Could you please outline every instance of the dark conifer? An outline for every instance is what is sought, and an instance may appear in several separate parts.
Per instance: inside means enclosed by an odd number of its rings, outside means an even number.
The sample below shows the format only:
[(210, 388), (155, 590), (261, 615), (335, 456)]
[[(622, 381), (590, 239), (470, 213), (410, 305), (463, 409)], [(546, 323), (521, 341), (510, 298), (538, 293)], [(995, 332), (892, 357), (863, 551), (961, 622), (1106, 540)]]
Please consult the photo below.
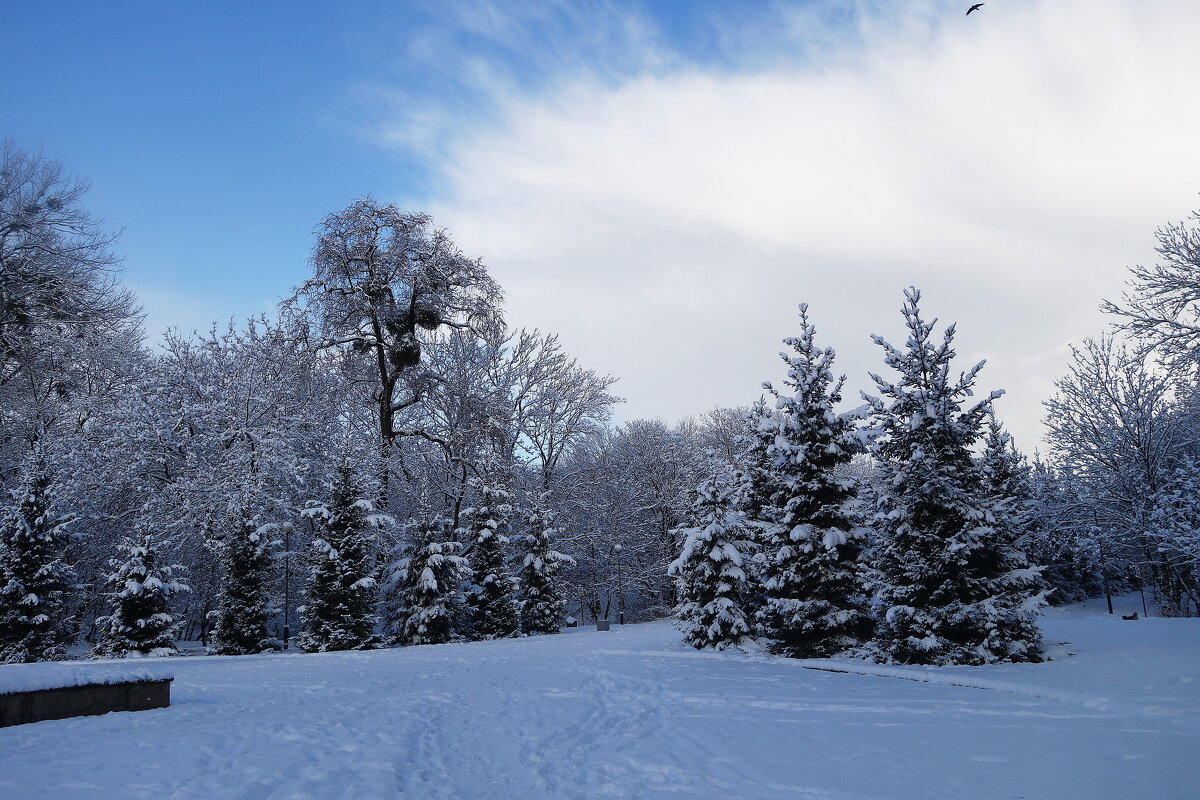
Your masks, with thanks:
[(902, 312), (910, 335), (903, 351), (874, 336), (885, 352), (885, 363), (900, 374), (894, 383), (872, 375), (884, 399), (870, 398), (876, 417), (881, 475), (876, 524), (881, 536), (877, 559), (883, 613), (872, 649), (875, 659), (897, 663), (960, 664), (1040, 660), (1041, 637), (1034, 616), (1044, 601), (1038, 575), (1004, 529), (1004, 503), (988, 493), (982, 471), (971, 453), (998, 391), (968, 404), (981, 363), (952, 379), (954, 325), (948, 326), (939, 345), (932, 341), (933, 323), (920, 318), (918, 290), (909, 288)]
[(178, 653), (174, 638), (181, 624), (170, 611), (170, 596), (190, 589), (186, 584), (172, 579), (179, 566), (158, 566), (156, 549), (151, 535), (143, 534), (133, 538), (125, 539), (118, 547), (124, 557), (109, 561), (115, 571), (108, 579), (110, 614), (97, 620), (101, 633), (100, 641), (92, 652), (98, 658), (121, 658), (133, 656), (166, 656)]
[(826, 657), (861, 644), (870, 635), (871, 619), (867, 610), (862, 558), (867, 531), (856, 522), (861, 516), (854, 479), (844, 469), (861, 446), (855, 431), (855, 414), (835, 412), (844, 379), (835, 382), (830, 368), (835, 357), (832, 349), (816, 347), (814, 326), (808, 320), (807, 305), (800, 305), (801, 335), (784, 341), (793, 352), (780, 354), (789, 370), (783, 393), (769, 383), (763, 385), (776, 400), (770, 414), (758, 414), (758, 429), (770, 487), (760, 532), (764, 549), (760, 579), (766, 598), (756, 614), (759, 632), (774, 642), (773, 649), (794, 657)]
[(523, 556), (517, 578), (520, 589), (520, 603), (523, 631), (532, 634), (558, 634), (564, 613), (564, 601), (562, 597), (560, 571), (563, 564), (574, 564), (574, 559), (553, 549), (557, 532), (554, 526), (554, 515), (543, 496), (532, 506), (527, 519), (528, 532), (523, 538)]
[(519, 633), (519, 618), (513, 596), (514, 583), (507, 565), (507, 547), (510, 532), (511, 496), (507, 491), (494, 486), (482, 486), (478, 505), (463, 512), (468, 532), (473, 542), (471, 553), (472, 583), (469, 599), (471, 610), (471, 631), (474, 638), (490, 639), (514, 636)]
[(305, 629), (299, 639), (299, 647), (306, 653), (370, 648), (377, 644), (375, 633), (377, 618), (374, 612), (377, 585), (370, 528), (376, 519), (371, 503), (364, 498), (348, 465), (340, 466), (329, 504), (314, 506), (305, 510), (304, 514), (320, 521), (323, 530), (310, 544), (309, 563), (310, 570), (302, 618)]
[(282, 643), (268, 635), (267, 624), (271, 611), (266, 583), (271, 565), (271, 552), (276, 543), (272, 538), (275, 525), (260, 525), (243, 513), (232, 530), (216, 543), (222, 567), (222, 578), (215, 627), (209, 652), (216, 655), (243, 655), (281, 648)]
[(52, 486), (47, 459), (39, 449), (29, 457), (19, 487), (12, 493), (13, 503), (5, 508), (0, 523), (0, 663), (22, 663), (63, 659), (77, 632), (67, 617), (69, 600), (76, 587), (76, 573), (62, 559), (67, 521), (56, 516), (52, 501)]

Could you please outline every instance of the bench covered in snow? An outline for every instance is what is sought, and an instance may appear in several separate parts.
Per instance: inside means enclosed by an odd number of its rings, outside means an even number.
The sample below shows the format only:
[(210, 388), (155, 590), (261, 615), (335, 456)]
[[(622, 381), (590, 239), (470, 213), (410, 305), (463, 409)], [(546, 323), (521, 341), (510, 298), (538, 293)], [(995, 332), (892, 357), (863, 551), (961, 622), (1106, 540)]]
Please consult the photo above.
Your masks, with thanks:
[(171, 677), (160, 674), (126, 670), (101, 670), (62, 664), (0, 666), (0, 727), (79, 716), (104, 714), (115, 711), (138, 711), (169, 706)]

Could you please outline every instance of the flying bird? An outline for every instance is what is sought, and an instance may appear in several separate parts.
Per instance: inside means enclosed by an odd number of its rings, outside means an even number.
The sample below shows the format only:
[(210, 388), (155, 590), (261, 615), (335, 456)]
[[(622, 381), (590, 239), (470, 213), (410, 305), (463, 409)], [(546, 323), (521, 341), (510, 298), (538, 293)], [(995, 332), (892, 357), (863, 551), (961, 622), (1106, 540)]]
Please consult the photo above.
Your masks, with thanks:
[(973, 12), (980, 9), (985, 3), (977, 3), (969, 7), (965, 15), (969, 15)]

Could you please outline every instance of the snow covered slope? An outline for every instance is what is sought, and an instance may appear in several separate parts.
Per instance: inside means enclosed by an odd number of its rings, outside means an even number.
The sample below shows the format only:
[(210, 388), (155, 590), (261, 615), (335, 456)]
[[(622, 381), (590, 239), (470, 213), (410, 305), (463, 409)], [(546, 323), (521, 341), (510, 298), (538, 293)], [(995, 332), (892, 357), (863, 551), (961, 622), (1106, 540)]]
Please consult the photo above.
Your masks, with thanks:
[(629, 626), (606, 634), (584, 629), (555, 637), (408, 648), (367, 653), (181, 658), (162, 664), (176, 676), (172, 708), (39, 723), (0, 730), (0, 797), (311, 798), (1123, 798), (1200, 798), (1200, 620), (1128, 621), (1076, 611), (1054, 611), (1045, 624), (1048, 640), (1066, 641), (1051, 664), (939, 670), (952, 678), (997, 684), (989, 689), (810, 670), (784, 659), (690, 651), (668, 623)]

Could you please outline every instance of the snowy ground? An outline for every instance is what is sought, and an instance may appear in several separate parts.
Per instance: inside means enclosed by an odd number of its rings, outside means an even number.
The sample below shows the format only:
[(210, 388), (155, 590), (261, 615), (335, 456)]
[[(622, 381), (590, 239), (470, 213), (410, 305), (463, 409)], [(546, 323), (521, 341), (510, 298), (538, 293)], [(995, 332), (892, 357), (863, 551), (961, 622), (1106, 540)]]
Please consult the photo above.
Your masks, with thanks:
[[(184, 658), (137, 664), (139, 670), (175, 674), (171, 708), (0, 728), (0, 797), (309, 798), (712, 798), (1200, 798), (1200, 620), (1119, 620), (1092, 605), (1051, 612), (1044, 625), (1057, 659), (1050, 664), (935, 670), (937, 681), (980, 683), (984, 688), (811, 670), (781, 658), (691, 652), (668, 623), (651, 623), (600, 634), (588, 628), (556, 637), (343, 654)], [(930, 671), (901, 670), (924, 680)]]

